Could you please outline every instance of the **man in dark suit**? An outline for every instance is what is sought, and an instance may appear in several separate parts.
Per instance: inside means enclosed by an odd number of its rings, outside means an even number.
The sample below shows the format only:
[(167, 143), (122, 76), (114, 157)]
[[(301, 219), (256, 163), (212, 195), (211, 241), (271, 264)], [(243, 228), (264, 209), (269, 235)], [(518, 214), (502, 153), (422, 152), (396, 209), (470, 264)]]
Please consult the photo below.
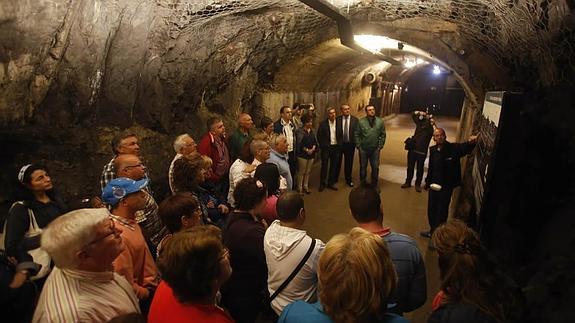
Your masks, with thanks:
[(350, 114), (351, 110), (349, 105), (343, 104), (340, 109), (341, 115), (336, 118), (336, 130), (337, 142), (341, 145), (337, 170), (337, 177), (339, 177), (341, 167), (342, 159), (344, 160), (344, 169), (345, 179), (348, 186), (353, 187), (354, 185), (352, 178), (353, 160), (356, 147), (355, 140), (355, 131), (358, 123), (358, 119)]
[(319, 192), (323, 191), (326, 187), (333, 190), (338, 190), (335, 186), (337, 180), (339, 169), (338, 169), (340, 150), (340, 146), (338, 143), (336, 133), (336, 109), (330, 106), (327, 111), (328, 113), (328, 118), (320, 123), (318, 128), (317, 135), (318, 142), (320, 146), (321, 166)]
[(430, 238), (436, 228), (447, 220), (452, 193), (454, 188), (460, 186), (461, 182), (461, 173), (460, 158), (472, 152), (476, 144), (477, 136), (470, 136), (467, 142), (463, 143), (451, 143), (446, 140), (446, 135), (444, 129), (436, 128), (433, 133), (433, 139), (437, 145), (430, 147), (429, 166), (425, 187), (426, 189), (430, 189), (428, 199), (428, 219), (430, 227), (430, 231), (424, 231), (419, 234), (424, 237)]
[[(288, 106), (282, 106), (280, 109), (280, 119), (274, 122), (274, 126), (273, 131), (278, 134), (284, 134), (287, 140), (288, 146), (288, 162), (292, 178), (295, 179), (297, 170), (297, 162), (296, 153), (297, 151), (295, 133), (296, 135), (296, 129), (292, 121), (292, 109)], [(287, 189), (294, 189), (294, 187), (290, 187)]]

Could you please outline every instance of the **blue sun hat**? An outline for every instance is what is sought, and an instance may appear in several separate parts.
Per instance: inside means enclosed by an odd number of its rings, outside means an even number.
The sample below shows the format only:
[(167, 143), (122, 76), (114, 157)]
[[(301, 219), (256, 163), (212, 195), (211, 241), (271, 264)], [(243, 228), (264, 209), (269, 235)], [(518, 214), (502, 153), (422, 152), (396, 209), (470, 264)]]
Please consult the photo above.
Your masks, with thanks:
[(108, 182), (103, 191), (102, 198), (103, 202), (112, 206), (116, 205), (120, 200), (130, 194), (135, 193), (142, 190), (149, 183), (147, 178), (137, 181), (127, 178), (116, 178)]

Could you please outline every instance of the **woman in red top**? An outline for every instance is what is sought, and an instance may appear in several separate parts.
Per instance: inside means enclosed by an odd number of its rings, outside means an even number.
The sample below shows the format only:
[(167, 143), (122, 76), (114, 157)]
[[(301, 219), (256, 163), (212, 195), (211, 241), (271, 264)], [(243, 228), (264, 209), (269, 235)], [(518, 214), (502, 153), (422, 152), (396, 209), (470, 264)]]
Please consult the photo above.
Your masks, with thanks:
[(188, 322), (233, 323), (234, 321), (227, 313), (216, 304), (216, 296), (221, 285), (228, 280), (231, 275), (231, 270), (228, 251), (222, 244), (220, 229), (214, 226), (199, 226), (176, 233), (167, 243), (163, 251), (163, 256), (158, 263), (163, 279), (155, 293), (148, 318), (148, 323), (165, 322)]

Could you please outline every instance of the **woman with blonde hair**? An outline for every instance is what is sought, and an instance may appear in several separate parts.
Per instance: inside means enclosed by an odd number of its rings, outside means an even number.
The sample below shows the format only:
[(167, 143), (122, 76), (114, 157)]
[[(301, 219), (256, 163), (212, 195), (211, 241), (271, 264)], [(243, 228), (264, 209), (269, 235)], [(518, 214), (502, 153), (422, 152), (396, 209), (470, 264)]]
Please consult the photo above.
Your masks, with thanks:
[(393, 323), (407, 323), (405, 319), (398, 315), (386, 312), (387, 301), (396, 286), (396, 273), (384, 240), (379, 237), (360, 228), (354, 228), (347, 234), (339, 234), (333, 237), (327, 244), (319, 260), (318, 277), (319, 302), (313, 304), (297, 301), (287, 306), (282, 313), (278, 323), (303, 323), (307, 322), (330, 323), (365, 323), (370, 322)]
[(458, 322), (481, 323), (508, 322), (512, 321), (510, 314), (512, 308), (519, 304), (514, 302), (518, 300), (508, 287), (507, 280), (494, 269), (495, 265), (489, 261), (477, 234), (463, 222), (459, 220), (453, 220), (439, 226), (433, 233), (432, 242), (438, 253), (438, 259), (441, 281), (441, 290), (435, 298), (432, 306), (434, 310), (427, 322), (454, 323)]

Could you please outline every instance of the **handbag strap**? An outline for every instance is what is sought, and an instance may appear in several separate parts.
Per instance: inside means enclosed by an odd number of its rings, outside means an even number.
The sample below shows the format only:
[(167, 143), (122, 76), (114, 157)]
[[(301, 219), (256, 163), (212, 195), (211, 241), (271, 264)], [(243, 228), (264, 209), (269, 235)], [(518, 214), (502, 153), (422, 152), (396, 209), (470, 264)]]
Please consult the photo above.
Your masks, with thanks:
[(305, 255), (303, 258), (290, 275), (271, 296), (269, 300), (270, 302), (282, 292), (293, 279), (297, 274), (303, 266), (310, 256), (314, 248), (316, 243), (315, 239), (312, 238), (312, 240), (310, 246)]
[(31, 210), (33, 209), (28, 208), (28, 213), (30, 221), (30, 225), (29, 230), (30, 231), (34, 230), (35, 232), (39, 230), (41, 231), (38, 225), (33, 211)]

